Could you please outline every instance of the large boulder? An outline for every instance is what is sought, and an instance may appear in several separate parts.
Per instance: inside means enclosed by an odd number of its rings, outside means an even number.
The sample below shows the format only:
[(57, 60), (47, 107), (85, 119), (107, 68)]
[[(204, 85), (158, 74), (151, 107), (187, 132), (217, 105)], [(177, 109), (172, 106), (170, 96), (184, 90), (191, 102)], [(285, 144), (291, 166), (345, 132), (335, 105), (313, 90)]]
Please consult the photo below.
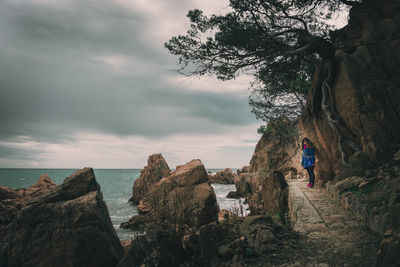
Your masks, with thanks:
[(282, 219), (288, 211), (288, 185), (285, 180), (281, 172), (276, 171), (266, 177), (268, 178), (264, 180), (261, 193), (262, 194), (263, 204), (265, 212), (269, 215), (274, 216), (278, 215)]
[(164, 177), (169, 176), (171, 171), (167, 163), (161, 154), (154, 154), (149, 156), (148, 161), (148, 165), (143, 168), (141, 172), (140, 176), (134, 183), (132, 191), (132, 196), (128, 201), (137, 205), (143, 197), (149, 190), (151, 186), (158, 182)]
[(16, 219), (12, 222), (5, 246), (1, 249), (0, 260), (0, 266), (111, 266), (115, 266), (123, 256), (124, 252), (111, 221), (107, 207), (104, 201), (98, 184), (91, 168), (86, 168), (75, 172), (64, 180), (63, 184), (56, 187), (50, 192), (35, 199), (26, 205), (21, 211)]
[[(206, 224), (213, 221), (217, 221), (219, 208), (217, 203), (215, 194), (213, 188), (209, 185), (207, 173), (201, 161), (197, 159), (179, 167), (169, 176), (164, 178), (159, 182), (155, 184), (140, 202), (138, 206), (138, 210), (141, 215), (152, 217), (156, 216), (181, 222), (190, 226), (198, 226)], [(136, 223), (138, 220), (131, 219), (131, 221)]]
[(225, 170), (219, 171), (215, 174), (213, 175), (209, 175), (209, 177), (210, 183), (229, 184), (233, 184), (235, 175), (232, 170), (233, 169), (227, 168)]

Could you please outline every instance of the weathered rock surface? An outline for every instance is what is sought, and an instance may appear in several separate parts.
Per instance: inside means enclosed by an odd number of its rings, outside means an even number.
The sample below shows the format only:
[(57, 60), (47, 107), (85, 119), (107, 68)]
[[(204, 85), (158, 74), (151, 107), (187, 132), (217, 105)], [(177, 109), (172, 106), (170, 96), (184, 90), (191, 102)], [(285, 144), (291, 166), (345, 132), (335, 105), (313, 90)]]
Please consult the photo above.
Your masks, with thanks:
[(332, 199), (342, 207), (349, 215), (356, 216), (364, 222), (370, 229), (383, 235), (389, 229), (396, 229), (399, 227), (400, 223), (393, 223), (400, 220), (400, 205), (398, 210), (396, 207), (400, 202), (399, 191), (400, 177), (390, 179), (373, 177), (372, 178), (368, 178), (353, 176), (336, 183), (333, 181), (329, 181), (326, 186), (326, 191)]
[(255, 172), (251, 173), (242, 173), (236, 177), (238, 178), (236, 180), (235, 178), (235, 183), (236, 191), (239, 196), (245, 197), (246, 195), (255, 193), (261, 190), (262, 188), (262, 182), (265, 176), (262, 173), (258, 172)]
[(227, 168), (225, 170), (219, 171), (215, 174), (213, 175), (209, 175), (209, 177), (210, 183), (229, 184), (233, 184), (235, 175), (232, 170), (233, 169)]
[[(164, 178), (159, 182), (155, 184), (140, 202), (138, 208), (140, 215), (154, 217), (162, 217), (173, 220), (177, 220), (191, 226), (199, 226), (217, 220), (218, 213), (219, 209), (213, 188), (208, 183), (208, 176), (203, 164), (200, 160), (194, 160), (182, 166), (178, 166), (174, 172), (169, 176)], [(136, 223), (137, 221), (134, 217), (129, 220)], [(124, 227), (130, 227), (129, 222)]]
[(8, 229), (9, 224), (16, 218), (22, 208), (37, 197), (50, 191), (56, 186), (48, 175), (41, 175), (36, 184), (26, 189), (25, 188), (19, 189), (13, 189), (2, 186), (0, 186), (0, 249), (7, 235)]
[(26, 189), (25, 188), (19, 189), (13, 189), (2, 186), (0, 186), (0, 204), (2, 207), (1, 214), (2, 219), (0, 222), (2, 225), (7, 224), (12, 221), (20, 210), (28, 203), (37, 197), (43, 194), (48, 192), (56, 186), (48, 175), (41, 175), (36, 184)]
[(141, 172), (140, 176), (134, 183), (132, 191), (132, 196), (128, 201), (137, 205), (147, 192), (150, 190), (151, 186), (160, 181), (164, 177), (170, 176), (171, 171), (167, 163), (161, 154), (154, 154), (149, 156), (148, 161), (148, 165), (143, 168)]
[(250, 172), (250, 166), (243, 166), (242, 168), (237, 170), (237, 175), (241, 174), (242, 173), (246, 173)]
[[(261, 266), (265, 265), (265, 256), (277, 251), (282, 245), (280, 243), (283, 232), (281, 227), (275, 224), (271, 217), (267, 216), (259, 216), (242, 218), (236, 217), (228, 211), (223, 210), (219, 213), (223, 218), (220, 224), (213, 222), (202, 226), (198, 229), (187, 232), (183, 232), (179, 230), (161, 234), (157, 234), (157, 227), (149, 230), (149, 234), (133, 241), (130, 250), (117, 267), (127, 267), (136, 264), (140, 267), (144, 262), (150, 266)], [(224, 215), (229, 215), (229, 221), (225, 220), (227, 216)]]
[[(343, 147), (346, 162), (351, 163), (350, 170), (346, 169), (341, 160), (342, 156), (338, 144), (339, 140), (338, 136), (330, 127), (325, 112), (320, 112), (321, 102), (321, 96), (314, 98), (314, 102), (309, 95), (307, 111), (301, 119), (300, 124), (305, 136), (309, 137), (316, 147), (316, 154), (318, 161), (316, 165), (316, 184), (324, 184), (331, 179), (342, 179), (354, 174), (348, 173), (355, 169), (360, 169), (356, 164), (366, 165), (364, 161), (351, 161), (352, 156), (357, 152), (365, 155), (375, 164), (392, 158), (394, 145), (399, 143), (400, 121), (400, 43), (398, 15), (400, 11), (400, 5), (398, 1), (390, 0), (388, 1), (367, 1), (352, 8), (348, 25), (340, 30), (333, 32), (332, 36), (335, 41), (335, 77), (331, 84), (336, 111), (341, 119), (342, 140), (350, 141), (360, 150), (352, 148), (344, 142)], [(318, 78), (323, 70), (316, 73), (312, 92), (316, 92), (322, 81)]]
[(252, 248), (256, 254), (260, 254), (260, 255), (269, 251), (277, 249), (276, 245), (274, 245), (274, 242), (277, 238), (275, 233), (279, 232), (280, 228), (275, 224), (270, 216), (262, 215), (252, 216), (245, 217), (244, 221), (240, 226), (240, 231), (245, 237), (245, 242), (247, 246)]
[(300, 142), (301, 144), (301, 135), (297, 123), (289, 121), (287, 118), (278, 118), (280, 119), (270, 120), (267, 125), (267, 129), (257, 144), (250, 162), (249, 172), (255, 172), (278, 171), (282, 172), (285, 176), (290, 175), (294, 172), (294, 176), (303, 172), (304, 171), (301, 165), (301, 154), (302, 152)]
[(12, 223), (7, 239), (6, 244), (2, 249), (0, 256), (0, 266), (115, 266), (123, 256), (124, 252), (110, 219), (107, 207), (103, 199), (99, 184), (97, 183), (92, 169), (86, 168), (74, 173), (65, 179), (63, 183), (46, 194), (35, 199), (26, 205)]
[(288, 185), (285, 180), (281, 172), (276, 171), (266, 177), (268, 178), (264, 180), (262, 188), (262, 197), (264, 209), (267, 214), (271, 216), (275, 216), (277, 215), (282, 218), (287, 214), (288, 210)]

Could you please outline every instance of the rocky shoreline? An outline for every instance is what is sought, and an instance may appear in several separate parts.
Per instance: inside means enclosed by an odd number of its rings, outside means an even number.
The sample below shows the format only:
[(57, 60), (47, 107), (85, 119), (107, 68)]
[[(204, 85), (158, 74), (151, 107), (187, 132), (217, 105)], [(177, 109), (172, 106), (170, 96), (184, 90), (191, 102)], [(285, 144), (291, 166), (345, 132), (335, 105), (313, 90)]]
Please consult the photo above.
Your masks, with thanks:
[[(352, 264), (350, 252), (358, 251), (354, 258), (370, 263), (376, 258), (375, 266), (400, 266), (400, 167), (400, 104), (400, 53), (399, 20), (400, 5), (397, 1), (366, 1), (353, 7), (350, 12), (349, 24), (342, 29), (331, 33), (335, 46), (335, 78), (331, 86), (331, 99), (343, 130), (340, 134), (331, 127), (332, 122), (324, 112), (323, 96), (313, 93), (321, 91), (323, 64), (317, 69), (304, 112), (297, 122), (284, 117), (268, 121), (265, 132), (258, 143), (248, 166), (244, 167), (235, 174), (229, 168), (210, 176), (199, 159), (194, 159), (172, 171), (161, 154), (151, 155), (139, 178), (134, 183), (130, 202), (138, 207), (139, 213), (121, 226), (146, 232), (132, 240), (120, 241), (112, 225), (108, 211), (92, 169), (86, 168), (74, 173), (57, 186), (45, 175), (33, 187), (15, 190), (0, 186), (0, 267), (14, 266), (302, 266), (299, 257), (307, 256), (323, 266)], [(229, 193), (229, 197), (245, 197), (251, 215), (244, 217), (227, 210), (219, 210), (211, 182), (234, 184), (237, 191)], [(308, 191), (299, 181), (306, 177), (301, 165), (301, 139), (306, 135), (316, 147), (316, 191)], [(302, 209), (302, 204), (290, 190), (294, 187), (301, 199), (307, 199), (308, 207), (318, 220), (315, 225), (306, 218), (302, 221), (308, 235), (292, 231), (297, 209)], [(339, 206), (349, 215), (333, 214), (326, 207), (333, 209)], [(347, 253), (345, 260), (333, 258), (342, 251)], [(376, 251), (377, 255), (369, 255), (368, 262), (362, 257)], [(361, 222), (371, 231), (361, 231)], [(372, 230), (380, 242), (372, 241)], [(334, 253), (327, 257), (321, 249)], [(329, 264), (322, 261), (329, 257)], [(370, 241), (363, 243), (364, 236)]]

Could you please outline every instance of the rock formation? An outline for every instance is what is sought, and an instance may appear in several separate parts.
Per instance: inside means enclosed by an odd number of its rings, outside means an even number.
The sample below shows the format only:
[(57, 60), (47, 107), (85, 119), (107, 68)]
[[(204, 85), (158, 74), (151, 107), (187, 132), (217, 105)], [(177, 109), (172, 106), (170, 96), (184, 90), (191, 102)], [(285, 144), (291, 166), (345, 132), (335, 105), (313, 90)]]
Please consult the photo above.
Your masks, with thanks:
[(7, 234), (8, 227), (11, 222), (16, 218), (22, 208), (37, 197), (46, 193), (53, 189), (56, 186), (48, 175), (41, 175), (36, 184), (28, 188), (16, 189), (16, 190), (2, 186), (0, 186), (0, 241), (0, 249)]
[(233, 184), (235, 175), (230, 168), (226, 168), (225, 170), (219, 171), (215, 174), (213, 175), (209, 175), (209, 177), (210, 183), (229, 184)]
[[(297, 124), (284, 117), (269, 121), (265, 132), (257, 144), (254, 152), (247, 172), (240, 171), (240, 173), (234, 180), (236, 191), (228, 194), (229, 197), (245, 197), (249, 205), (250, 214), (254, 215), (267, 213), (271, 215), (279, 214), (283, 217), (288, 208), (283, 206), (287, 205), (287, 191), (285, 179), (282, 175), (285, 174), (286, 179), (294, 179), (304, 175), (304, 170), (301, 165), (301, 147), (300, 145), (302, 137)], [(279, 199), (272, 199), (277, 196)]]
[(19, 189), (13, 189), (2, 186), (0, 186), (0, 204), (2, 207), (2, 214), (4, 211), (3, 219), (2, 224), (11, 222), (11, 221), (24, 206), (35, 198), (43, 194), (48, 192), (56, 186), (48, 175), (41, 175), (36, 184), (26, 189), (25, 188)]
[(264, 180), (262, 187), (262, 196), (263, 204), (265, 212), (269, 215), (274, 216), (278, 215), (280, 217), (284, 216), (288, 211), (288, 185), (285, 180), (281, 172), (276, 171), (271, 174), (269, 174), (267, 179)]
[(263, 215), (261, 216), (250, 216), (243, 218), (237, 217), (227, 211), (221, 211), (221, 223), (213, 222), (202, 226), (198, 229), (193, 228), (189, 231), (182, 231), (182, 229), (171, 229), (167, 232), (159, 233), (157, 227), (149, 230), (147, 235), (134, 240), (127, 254), (119, 264), (118, 267), (127, 267), (136, 264), (141, 267), (143, 263), (150, 266), (261, 266), (265, 265), (265, 256), (270, 254), (283, 246), (281, 238), (283, 233), (282, 228), (275, 223), (271, 217)]
[(141, 172), (140, 176), (134, 183), (132, 191), (132, 196), (128, 201), (137, 205), (146, 193), (148, 192), (152, 185), (160, 181), (164, 177), (168, 177), (171, 171), (167, 163), (161, 154), (154, 154), (149, 156), (148, 161), (148, 165), (143, 168)]
[(297, 174), (303, 172), (303, 169), (301, 165), (301, 133), (299, 133), (299, 128), (296, 122), (292, 122), (284, 117), (279, 119), (271, 120), (268, 122), (266, 130), (257, 144), (250, 162), (249, 172), (281, 171), (285, 176), (289, 176), (295, 178)]
[(92, 169), (86, 168), (74, 173), (65, 179), (63, 183), (48, 193), (37, 198), (27, 204), (12, 223), (5, 245), (2, 249), (0, 256), (0, 266), (115, 266), (123, 256), (124, 252), (110, 219), (107, 207), (103, 199), (99, 184), (97, 183)]
[(250, 166), (244, 166), (240, 169), (237, 169), (237, 175), (241, 174), (242, 173), (246, 173), (250, 172)]
[(350, 19), (348, 25), (342, 29), (332, 33), (336, 50), (335, 55), (334, 78), (330, 85), (333, 97), (330, 101), (334, 103), (335, 111), (340, 119), (340, 134), (332, 129), (325, 112), (321, 108), (322, 96), (320, 92), (324, 70), (322, 66), (315, 74), (312, 91), (309, 96), (308, 101), (307, 111), (301, 118), (300, 125), (305, 136), (309, 137), (316, 147), (316, 156), (318, 160), (316, 167), (316, 184), (324, 184), (331, 179), (342, 179), (351, 175), (354, 169), (365, 170), (385, 161), (392, 156), (394, 145), (399, 143), (400, 121), (400, 38), (398, 34), (398, 16), (400, 8), (398, 1), (391, 0), (387, 1), (366, 1), (362, 4), (354, 6), (350, 12)]
[[(208, 183), (208, 176), (203, 164), (200, 160), (194, 160), (182, 166), (178, 166), (174, 172), (169, 176), (164, 178), (159, 182), (153, 185), (150, 190), (139, 203), (138, 208), (140, 216), (159, 217), (177, 222), (186, 224), (190, 226), (199, 226), (217, 220), (219, 208), (216, 201), (216, 197), (213, 189)], [(135, 216), (129, 220), (137, 226), (144, 222), (143, 217), (136, 219)], [(132, 228), (133, 226), (128, 223), (121, 226)]]

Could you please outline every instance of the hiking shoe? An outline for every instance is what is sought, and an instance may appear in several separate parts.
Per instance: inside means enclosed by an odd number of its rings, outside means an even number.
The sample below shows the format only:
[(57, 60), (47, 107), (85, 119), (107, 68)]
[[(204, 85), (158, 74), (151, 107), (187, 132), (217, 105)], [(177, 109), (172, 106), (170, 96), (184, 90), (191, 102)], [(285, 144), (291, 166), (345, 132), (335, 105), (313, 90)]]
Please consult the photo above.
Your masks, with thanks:
[(308, 188), (312, 187), (312, 184), (310, 182), (307, 186)]

